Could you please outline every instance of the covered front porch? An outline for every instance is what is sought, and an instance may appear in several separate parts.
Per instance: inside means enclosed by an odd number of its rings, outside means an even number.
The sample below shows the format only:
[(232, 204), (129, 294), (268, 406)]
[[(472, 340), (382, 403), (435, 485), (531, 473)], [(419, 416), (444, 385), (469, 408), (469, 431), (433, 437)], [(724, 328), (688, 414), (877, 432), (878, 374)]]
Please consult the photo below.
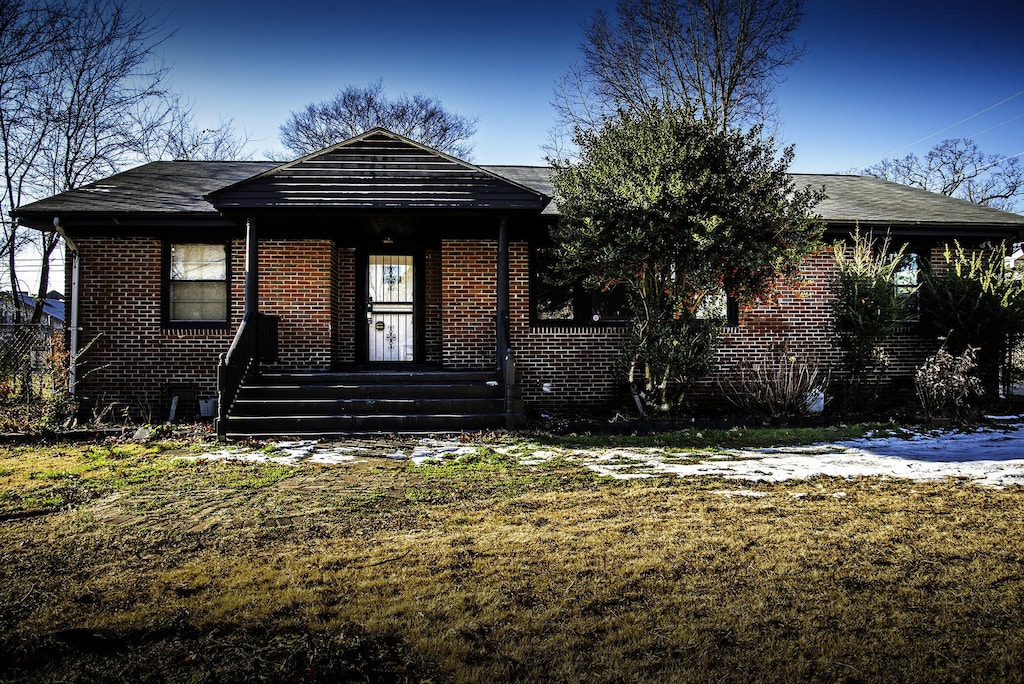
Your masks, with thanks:
[[(508, 222), (501, 219), (492, 231), (493, 239), (459, 237), (402, 253), (399, 247), (375, 245), (347, 246), (328, 240), (260, 240), (254, 220), (248, 222), (243, 296), (244, 313), (231, 345), (218, 364), (218, 434), (226, 438), (276, 434), (319, 435), (373, 432), (429, 432), (522, 427), (524, 416), (508, 323)], [(314, 263), (296, 265), (301, 253)], [(292, 282), (302, 274), (299, 289)]]
[(362, 432), (425, 432), (521, 427), (524, 422), (509, 321), (509, 240), (527, 241), (547, 228), (540, 212), (549, 200), (543, 194), (380, 130), (207, 195), (222, 216), (244, 225), (244, 283), (240, 289), (244, 313), (231, 345), (218, 364), (218, 435), (225, 438), (271, 434), (322, 435)]

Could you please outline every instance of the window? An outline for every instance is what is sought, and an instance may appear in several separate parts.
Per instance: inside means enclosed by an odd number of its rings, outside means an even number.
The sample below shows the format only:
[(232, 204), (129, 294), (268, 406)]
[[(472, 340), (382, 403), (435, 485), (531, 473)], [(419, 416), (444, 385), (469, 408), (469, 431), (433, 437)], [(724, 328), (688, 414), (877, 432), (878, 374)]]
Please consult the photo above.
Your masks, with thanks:
[(601, 325), (611, 323), (620, 323), (630, 318), (623, 288), (616, 288), (606, 291), (588, 289), (577, 283), (566, 283), (557, 278), (554, 247), (535, 247), (532, 253), (531, 270), (533, 274), (531, 289), (534, 321), (540, 324), (587, 325)]
[(228, 272), (229, 250), (226, 244), (175, 243), (165, 246), (166, 281), (166, 317), (169, 324), (176, 327), (181, 325), (209, 327), (227, 325), (229, 316), (228, 294), (229, 290)]
[[(590, 290), (577, 283), (571, 284), (560, 281), (556, 276), (553, 248), (539, 247), (533, 249), (531, 266), (533, 275), (531, 294), (534, 322), (538, 324), (587, 325), (620, 324), (629, 320), (632, 315), (629, 309), (624, 289), (617, 287), (607, 290)], [(737, 302), (723, 292), (706, 298), (697, 316), (704, 318), (719, 314), (729, 326), (737, 326), (739, 319), (739, 310)]]
[(703, 299), (695, 312), (697, 318), (704, 319), (715, 317), (722, 319), (726, 327), (735, 327), (739, 325), (739, 309), (738, 302), (732, 297), (728, 296), (724, 289), (713, 293), (708, 293)]
[(915, 322), (919, 320), (920, 310), (919, 290), (921, 270), (923, 258), (919, 252), (907, 251), (894, 275), (893, 281), (896, 295), (903, 305), (903, 322)]

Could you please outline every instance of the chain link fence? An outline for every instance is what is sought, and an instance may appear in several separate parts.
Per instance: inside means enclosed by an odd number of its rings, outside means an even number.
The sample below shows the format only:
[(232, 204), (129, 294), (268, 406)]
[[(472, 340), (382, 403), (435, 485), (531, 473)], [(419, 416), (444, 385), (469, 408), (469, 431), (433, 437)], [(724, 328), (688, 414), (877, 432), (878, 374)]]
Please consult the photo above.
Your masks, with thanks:
[(63, 372), (65, 352), (63, 331), (44, 324), (6, 323), (0, 325), (0, 400), (6, 403), (18, 401), (29, 403), (50, 396), (60, 383), (66, 382)]

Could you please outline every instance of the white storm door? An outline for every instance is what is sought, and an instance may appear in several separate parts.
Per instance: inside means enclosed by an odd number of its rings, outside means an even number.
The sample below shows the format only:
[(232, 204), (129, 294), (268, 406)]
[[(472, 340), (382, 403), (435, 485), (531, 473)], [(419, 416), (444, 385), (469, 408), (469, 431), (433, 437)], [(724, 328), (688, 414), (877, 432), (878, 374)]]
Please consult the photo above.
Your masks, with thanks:
[(372, 362), (414, 362), (415, 343), (414, 257), (410, 255), (382, 254), (369, 254), (367, 266), (367, 310), (368, 360)]

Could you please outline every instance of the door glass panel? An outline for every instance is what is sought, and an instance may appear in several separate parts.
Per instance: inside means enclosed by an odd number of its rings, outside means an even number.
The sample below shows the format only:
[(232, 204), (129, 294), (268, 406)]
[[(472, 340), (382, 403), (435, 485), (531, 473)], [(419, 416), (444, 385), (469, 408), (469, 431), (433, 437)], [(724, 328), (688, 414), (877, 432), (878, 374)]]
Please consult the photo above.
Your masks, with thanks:
[(367, 313), (368, 361), (393, 362), (412, 362), (414, 358), (414, 261), (412, 255), (369, 255), (367, 267)]

